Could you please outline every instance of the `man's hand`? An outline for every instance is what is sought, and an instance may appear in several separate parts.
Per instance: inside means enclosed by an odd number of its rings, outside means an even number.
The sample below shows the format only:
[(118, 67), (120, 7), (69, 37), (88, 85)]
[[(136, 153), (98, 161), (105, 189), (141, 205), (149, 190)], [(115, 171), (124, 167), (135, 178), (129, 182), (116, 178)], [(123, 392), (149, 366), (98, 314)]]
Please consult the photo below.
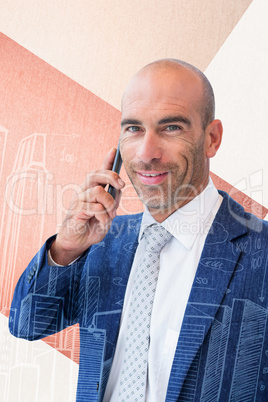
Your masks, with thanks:
[[(114, 147), (106, 156), (102, 166), (101, 170), (94, 171), (88, 175), (75, 202), (72, 205), (50, 250), (53, 260), (60, 265), (67, 265), (83, 253), (88, 247), (101, 241), (107, 233), (118, 208), (121, 195), (121, 190), (125, 184), (116, 172), (111, 171), (116, 151)], [(115, 200), (104, 188), (109, 183), (118, 190)]]

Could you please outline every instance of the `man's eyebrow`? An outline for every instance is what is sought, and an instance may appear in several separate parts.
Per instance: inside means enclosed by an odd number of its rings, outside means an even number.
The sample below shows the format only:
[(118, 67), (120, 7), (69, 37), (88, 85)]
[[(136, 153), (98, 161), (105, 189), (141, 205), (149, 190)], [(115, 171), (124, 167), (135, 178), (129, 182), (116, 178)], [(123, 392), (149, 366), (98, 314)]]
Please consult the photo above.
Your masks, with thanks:
[[(164, 118), (157, 122), (159, 123), (158, 124), (178, 123), (182, 123), (188, 125), (186, 126), (191, 127), (191, 121), (187, 118), (183, 116), (177, 115), (175, 116), (169, 116)], [(142, 125), (142, 123), (140, 120), (129, 118), (125, 119), (124, 118), (121, 122), (121, 127), (125, 126), (126, 125)]]
[(123, 119), (121, 122), (121, 127), (123, 127), (125, 125), (140, 125), (142, 124), (141, 121), (134, 119)]
[(191, 122), (188, 118), (178, 115), (180, 116), (170, 116), (162, 119), (157, 123), (160, 124), (177, 123), (181, 123), (185, 124), (189, 127), (191, 127)]

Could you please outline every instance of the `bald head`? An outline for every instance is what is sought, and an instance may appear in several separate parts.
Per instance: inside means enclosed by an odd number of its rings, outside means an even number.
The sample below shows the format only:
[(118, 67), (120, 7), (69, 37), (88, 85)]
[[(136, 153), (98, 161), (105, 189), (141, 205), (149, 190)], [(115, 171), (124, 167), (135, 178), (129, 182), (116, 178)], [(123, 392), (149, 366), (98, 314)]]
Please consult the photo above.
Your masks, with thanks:
[[(173, 72), (178, 73), (178, 76), (182, 74), (185, 71), (193, 75), (192, 76), (194, 82), (196, 79), (196, 98), (192, 100), (198, 102), (198, 107), (202, 123), (203, 129), (205, 129), (210, 122), (214, 120), (215, 116), (215, 103), (213, 90), (211, 85), (206, 76), (197, 68), (190, 64), (180, 60), (174, 59), (162, 59), (153, 62), (147, 65), (140, 70), (133, 78), (128, 85), (123, 95), (122, 100), (122, 110), (124, 106), (124, 101), (128, 93), (128, 89), (135, 84), (140, 77), (148, 76), (151, 74), (156, 74), (169, 76), (165, 73)], [(198, 86), (202, 87), (201, 88), (201, 92), (198, 91)], [(163, 81), (161, 85), (165, 85)]]

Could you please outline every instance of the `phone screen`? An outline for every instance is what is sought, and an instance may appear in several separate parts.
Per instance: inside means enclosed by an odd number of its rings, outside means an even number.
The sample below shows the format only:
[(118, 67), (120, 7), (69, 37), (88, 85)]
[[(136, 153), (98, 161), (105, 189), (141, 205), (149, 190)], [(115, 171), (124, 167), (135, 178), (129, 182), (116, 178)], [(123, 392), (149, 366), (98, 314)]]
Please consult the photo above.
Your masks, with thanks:
[[(118, 145), (114, 161), (113, 165), (112, 170), (113, 171), (117, 172), (119, 175), (122, 164), (122, 161), (120, 151), (120, 145), (118, 142)], [(108, 193), (112, 195), (115, 200), (116, 190), (113, 186), (109, 185), (108, 192)]]

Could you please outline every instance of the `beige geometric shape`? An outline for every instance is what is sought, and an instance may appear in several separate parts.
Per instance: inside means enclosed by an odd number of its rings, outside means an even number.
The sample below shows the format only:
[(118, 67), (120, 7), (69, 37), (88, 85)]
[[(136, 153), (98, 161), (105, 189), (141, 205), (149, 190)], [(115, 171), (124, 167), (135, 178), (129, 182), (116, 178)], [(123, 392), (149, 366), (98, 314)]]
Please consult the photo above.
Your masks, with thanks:
[(222, 145), (216, 157), (211, 160), (211, 170), (216, 174), (254, 200), (268, 208), (268, 160), (267, 156), (268, 142), (267, 130), (268, 122), (268, 83), (267, 79), (268, 63), (268, 31), (267, 27), (268, 11), (268, 4), (266, 0), (254, 0), (206, 70), (207, 75), (211, 82), (214, 89), (216, 100), (216, 114), (223, 122), (224, 131)]
[(170, 57), (180, 58), (194, 64), (202, 70), (206, 68), (250, 4), (253, 0), (165, 0), (124, 0), (86, 0), (57, 0), (51, 1), (13, 0), (12, 3), (5, 0), (0, 0), (0, 27), (2, 32), (88, 89), (115, 107), (120, 108), (121, 95), (128, 80), (139, 68), (151, 61), (159, 58)]
[(0, 365), (1, 369), (0, 376), (1, 393), (0, 397), (0, 401), (16, 402), (20, 401), (35, 402), (61, 401), (74, 402), (75, 398), (79, 366), (71, 360), (51, 347), (41, 340), (31, 342), (13, 337), (8, 330), (8, 320), (4, 315), (0, 313)]

